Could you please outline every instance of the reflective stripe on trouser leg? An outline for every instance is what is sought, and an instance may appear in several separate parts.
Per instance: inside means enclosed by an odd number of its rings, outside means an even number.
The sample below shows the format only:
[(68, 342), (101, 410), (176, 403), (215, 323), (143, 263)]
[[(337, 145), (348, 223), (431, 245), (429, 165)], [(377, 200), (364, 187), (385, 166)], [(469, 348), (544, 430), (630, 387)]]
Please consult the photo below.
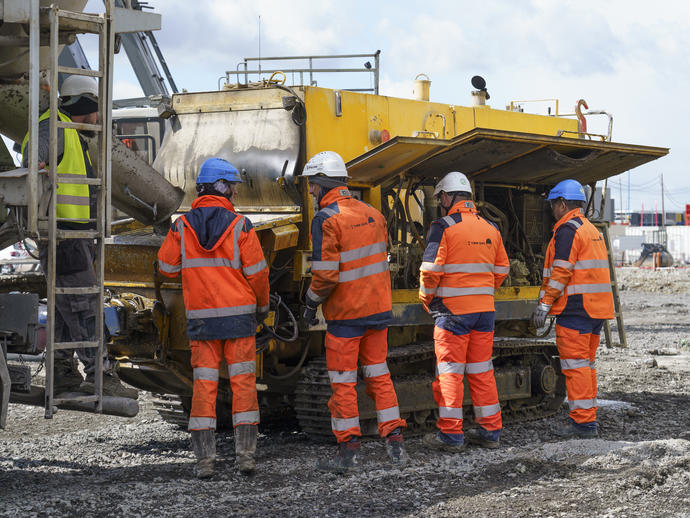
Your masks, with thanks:
[(381, 437), (385, 437), (397, 428), (406, 428), (406, 421), (400, 417), (397, 397), (386, 362), (387, 352), (387, 329), (378, 330), (374, 329), (368, 329), (360, 341), (359, 357), (364, 373), (367, 394), (375, 401), (378, 425), (378, 431)]
[[(464, 390), (463, 382), (464, 368), (459, 367), (465, 363), (470, 334), (456, 335), (449, 331), (435, 326), (434, 331), (435, 350), (437, 365), (437, 375), (432, 385), (434, 398), (439, 408), (439, 418), (436, 423), (438, 428), (442, 433), (455, 434), (462, 433), (462, 405)], [(456, 367), (449, 369), (448, 364)]]
[(256, 386), (256, 351), (255, 336), (238, 338), (224, 340), (224, 352), (230, 378), (233, 399), (232, 404), (232, 411), (233, 427), (242, 424), (258, 424), (260, 420)]
[(493, 349), (493, 332), (471, 330), (467, 352), (466, 375), (473, 404), (474, 421), (488, 430), (500, 430), (502, 426), (502, 421), (493, 366), (491, 360)]
[(567, 394), (570, 411), (569, 415), (576, 423), (584, 423), (596, 421), (596, 400), (593, 396), (595, 389), (592, 383), (592, 370), (589, 366), (590, 360), (590, 345), (591, 333), (585, 333), (556, 324), (556, 341), (561, 361), (561, 370), (565, 377)]
[(327, 367), (331, 380), (332, 395), (329, 400), (328, 405), (331, 415), (332, 430), (338, 442), (346, 442), (353, 436), (361, 436), (357, 405), (356, 380), (357, 362), (359, 351), (361, 336), (349, 337), (342, 337), (336, 336), (327, 331), (325, 339), (326, 359)]
[(191, 352), (191, 364), (194, 374), (192, 404), (188, 428), (190, 430), (216, 429), (216, 402), (218, 383), (218, 370), (221, 362), (222, 346), (222, 340), (210, 340), (204, 341), (190, 340)]

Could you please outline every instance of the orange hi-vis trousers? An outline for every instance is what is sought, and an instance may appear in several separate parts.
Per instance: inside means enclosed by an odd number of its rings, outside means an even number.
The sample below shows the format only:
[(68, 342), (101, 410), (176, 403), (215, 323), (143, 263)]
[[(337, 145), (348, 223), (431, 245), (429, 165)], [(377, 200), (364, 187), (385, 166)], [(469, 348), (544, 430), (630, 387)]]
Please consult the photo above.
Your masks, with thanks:
[(586, 316), (565, 316), (561, 315), (556, 318), (556, 341), (560, 358), (561, 370), (565, 377), (568, 402), (570, 411), (569, 415), (577, 423), (588, 423), (596, 421), (597, 403), (597, 381), (595, 365), (596, 353), (600, 340), (600, 333), (604, 320), (591, 318)]
[(433, 385), (434, 398), (439, 408), (438, 430), (447, 434), (463, 434), (463, 398), (464, 392), (463, 379), (466, 374), (473, 404), (474, 420), (485, 429), (490, 431), (502, 429), (502, 423), (492, 360), (494, 325), (494, 312), (480, 312), (471, 314), (436, 317), (434, 332), (435, 350), (437, 361), (437, 375)]
[(256, 353), (255, 336), (222, 340), (191, 340), (191, 364), (194, 376), (192, 405), (188, 430), (216, 429), (216, 402), (220, 367), (223, 357), (226, 360), (233, 397), (232, 404), (233, 427), (243, 424), (259, 424), (259, 411), (256, 384)]
[(326, 361), (333, 394), (328, 403), (331, 414), (332, 430), (338, 442), (346, 442), (352, 438), (361, 436), (356, 390), (358, 358), (362, 366), (367, 393), (375, 402), (379, 435), (385, 437), (397, 428), (406, 428), (406, 421), (400, 418), (397, 398), (386, 361), (387, 353), (387, 328), (380, 329), (355, 326), (329, 325), (325, 340)]

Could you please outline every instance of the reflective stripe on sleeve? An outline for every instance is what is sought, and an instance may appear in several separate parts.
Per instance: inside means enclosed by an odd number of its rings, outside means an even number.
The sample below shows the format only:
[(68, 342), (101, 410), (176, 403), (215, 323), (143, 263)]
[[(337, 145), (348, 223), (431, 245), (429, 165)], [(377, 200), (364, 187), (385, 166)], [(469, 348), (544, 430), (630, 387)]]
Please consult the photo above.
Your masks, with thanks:
[(232, 377), (237, 375), (248, 374), (252, 374), (256, 373), (256, 360), (234, 363), (228, 366), (229, 377)]
[(339, 275), (339, 282), (347, 282), (357, 280), (369, 276), (388, 271), (388, 265), (387, 261), (382, 261), (377, 263), (346, 271), (341, 271)]
[(573, 268), (573, 263), (572, 263), (568, 261), (558, 259), (553, 261), (553, 268), (557, 267), (561, 267), (566, 269), (568, 270), (572, 270)]
[(436, 368), (437, 376), (443, 374), (458, 374), (462, 375), (465, 371), (465, 363), (449, 362), (439, 362)]
[(235, 306), (220, 308), (213, 308), (193, 310), (186, 310), (186, 316), (191, 319), (210, 318), (232, 316), (251, 314), (255, 313), (256, 309), (256, 304), (251, 305)]
[(570, 370), (580, 368), (589, 367), (590, 363), (588, 359), (560, 359), (561, 370)]
[(595, 361), (591, 361), (590, 363), (589, 361), (589, 365), (590, 369), (595, 369)]
[(497, 274), (509, 274), (510, 272), (510, 266), (494, 266), (494, 273)]
[(592, 260), (581, 260), (576, 262), (574, 267), (576, 270), (585, 269), (589, 269), (604, 268), (608, 269), (609, 265), (608, 260), (603, 260), (596, 259)]
[(578, 229), (581, 225), (581, 224), (573, 220), (570, 220), (564, 224), (568, 224), (572, 226), (576, 229)]
[(322, 209), (318, 212), (323, 212), (329, 216), (333, 216), (337, 214), (338, 214), (338, 212), (328, 207)]
[(487, 360), (489, 361), (479, 362), (467, 363), (465, 369), (466, 374), (479, 374), (484, 372), (488, 372), (493, 370), (493, 365), (492, 360)]
[(329, 370), (328, 372), (329, 378), (331, 383), (357, 383), (357, 370), (347, 371), (341, 371)]
[(270, 306), (268, 303), (267, 305), (258, 307), (257, 310), (257, 312), (268, 312), (270, 308)]
[(543, 271), (543, 277), (545, 278), (550, 277), (552, 272), (552, 268), (544, 268)]
[(420, 267), (420, 271), (424, 271), (439, 272), (443, 271), (443, 265), (438, 264), (431, 262), (422, 262), (421, 266)]
[(580, 400), (568, 400), (568, 405), (570, 410), (579, 409), (591, 409), (597, 407), (597, 399), (582, 399)]
[(463, 413), (462, 408), (444, 407), (439, 407), (439, 416), (442, 418), (459, 419), (463, 419)]
[(474, 406), (473, 409), (475, 418), (480, 418), (489, 417), (498, 414), (500, 411), (500, 405), (498, 402), (497, 404), (482, 406)]
[(171, 273), (179, 273), (181, 270), (181, 265), (171, 265), (162, 261), (159, 258), (158, 262), (158, 266), (159, 268), (162, 272)]
[(422, 294), (427, 295), (432, 295), (436, 293), (437, 289), (438, 288), (426, 288), (426, 287), (422, 285), (421, 284), (419, 289)]
[(193, 369), (193, 379), (195, 380), (218, 381), (219, 377), (219, 373), (218, 369), (199, 367)]
[(343, 431), (360, 426), (359, 417), (355, 417), (351, 418), (331, 418), (331, 424), (332, 430), (337, 431)]
[(559, 292), (563, 290), (564, 286), (565, 285), (555, 280), (550, 278), (548, 283), (547, 286), (555, 289)]
[(580, 284), (570, 285), (567, 287), (567, 291), (568, 295), (574, 294), (595, 293), (602, 293), (611, 292), (611, 285), (607, 283), (603, 284)]
[(343, 263), (360, 259), (377, 254), (386, 252), (386, 242), (379, 242), (373, 244), (351, 250), (340, 252), (340, 262)]
[(494, 295), (494, 288), (492, 287), (459, 288), (443, 287), (439, 287), (436, 291), (437, 296), (442, 297), (468, 296), (471, 295)]
[(243, 412), (233, 413), (232, 418), (234, 427), (240, 424), (252, 424), (260, 422), (260, 414), (258, 410), (253, 411), (249, 411)]
[(389, 370), (386, 362), (382, 363), (362, 366), (364, 378), (371, 378), (389, 374)]
[(209, 417), (189, 417), (188, 430), (216, 429), (216, 419)]
[(456, 223), (456, 221), (449, 215), (442, 218), (442, 220), (446, 222), (446, 223), (449, 227), (455, 225)]
[(399, 406), (394, 406), (396, 407), (392, 407), (385, 409), (381, 410), (377, 410), (377, 423), (384, 423), (389, 421), (401, 419), (400, 418)]
[(311, 270), (314, 271), (330, 271), (335, 270), (335, 271), (339, 270), (339, 261), (312, 261)]
[(264, 258), (260, 262), (248, 267), (244, 267), (243, 270), (244, 275), (249, 276), (253, 275), (267, 268), (267, 264)]
[(306, 296), (308, 299), (318, 304), (326, 300), (326, 297), (322, 297), (317, 295), (310, 287), (307, 291)]
[(494, 265), (491, 263), (458, 263), (454, 264), (443, 264), (443, 271), (446, 273), (477, 273), (494, 272)]

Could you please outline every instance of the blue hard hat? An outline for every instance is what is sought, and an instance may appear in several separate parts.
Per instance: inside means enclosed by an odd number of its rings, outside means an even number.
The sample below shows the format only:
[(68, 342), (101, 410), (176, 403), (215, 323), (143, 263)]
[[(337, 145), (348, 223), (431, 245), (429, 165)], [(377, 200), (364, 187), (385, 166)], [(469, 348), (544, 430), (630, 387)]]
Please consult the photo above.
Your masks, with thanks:
[(549, 192), (547, 200), (554, 200), (560, 198), (567, 200), (578, 201), (586, 201), (586, 197), (585, 192), (582, 186), (578, 181), (572, 179), (568, 179), (560, 182)]
[(210, 158), (205, 160), (200, 169), (200, 171), (196, 181), (197, 184), (212, 184), (219, 180), (225, 180), (229, 182), (243, 182), (237, 169), (231, 163), (224, 159), (220, 158)]

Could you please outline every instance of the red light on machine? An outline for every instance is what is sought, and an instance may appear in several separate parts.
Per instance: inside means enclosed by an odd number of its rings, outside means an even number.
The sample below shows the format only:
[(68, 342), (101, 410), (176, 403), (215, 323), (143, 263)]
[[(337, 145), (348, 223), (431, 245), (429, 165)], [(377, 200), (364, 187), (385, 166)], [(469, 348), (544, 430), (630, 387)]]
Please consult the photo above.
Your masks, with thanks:
[(382, 142), (386, 142), (390, 140), (390, 133), (388, 132), (389, 131), (385, 129), (381, 131), (381, 140)]

